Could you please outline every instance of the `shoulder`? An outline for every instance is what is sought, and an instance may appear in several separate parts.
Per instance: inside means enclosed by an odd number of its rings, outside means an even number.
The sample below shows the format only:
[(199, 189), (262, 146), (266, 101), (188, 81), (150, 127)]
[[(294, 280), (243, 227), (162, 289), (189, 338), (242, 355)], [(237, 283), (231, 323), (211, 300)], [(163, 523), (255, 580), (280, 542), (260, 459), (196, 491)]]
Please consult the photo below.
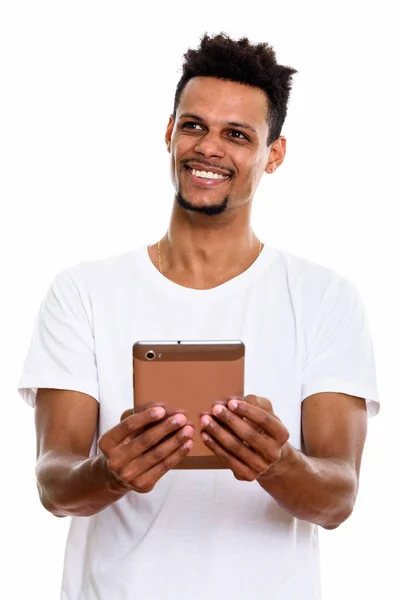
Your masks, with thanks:
[(90, 293), (93, 291), (108, 292), (113, 286), (120, 286), (132, 275), (137, 265), (143, 252), (143, 247), (139, 247), (131, 251), (109, 257), (87, 261), (81, 261), (62, 270), (57, 274), (53, 282), (53, 287), (61, 288), (65, 290), (69, 290), (81, 293)]
[(335, 314), (339, 320), (340, 315), (364, 315), (364, 306), (360, 295), (354, 284), (342, 274), (320, 264), (277, 249), (274, 262), (281, 284), (289, 296), (294, 311), (298, 316), (305, 328), (310, 328), (322, 320), (326, 320), (331, 315)]
[(332, 269), (315, 262), (279, 249), (274, 249), (275, 255), (275, 262), (276, 267), (286, 279), (288, 285), (293, 293), (310, 301), (315, 300), (321, 300), (328, 295), (343, 294), (357, 294), (357, 291), (353, 283), (342, 274)]

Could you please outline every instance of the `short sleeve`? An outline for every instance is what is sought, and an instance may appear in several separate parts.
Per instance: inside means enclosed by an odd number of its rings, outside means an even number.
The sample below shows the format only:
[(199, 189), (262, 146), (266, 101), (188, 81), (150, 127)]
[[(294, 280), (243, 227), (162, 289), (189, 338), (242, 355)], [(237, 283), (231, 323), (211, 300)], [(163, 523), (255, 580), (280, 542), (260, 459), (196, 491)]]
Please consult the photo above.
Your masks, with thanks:
[(64, 389), (83, 392), (99, 400), (98, 382), (89, 296), (75, 279), (69, 270), (65, 270), (56, 277), (42, 303), (34, 324), (34, 328), (30, 345), (18, 386), (18, 390), (23, 399), (31, 406), (35, 405), (37, 389), (44, 388)]
[(367, 404), (368, 417), (376, 415), (380, 407), (377, 388), (375, 363), (372, 339), (363, 303), (356, 289), (345, 279), (339, 278), (330, 284), (324, 295), (306, 343), (306, 358), (302, 373), (302, 400), (313, 394), (323, 392), (337, 392), (364, 398)]

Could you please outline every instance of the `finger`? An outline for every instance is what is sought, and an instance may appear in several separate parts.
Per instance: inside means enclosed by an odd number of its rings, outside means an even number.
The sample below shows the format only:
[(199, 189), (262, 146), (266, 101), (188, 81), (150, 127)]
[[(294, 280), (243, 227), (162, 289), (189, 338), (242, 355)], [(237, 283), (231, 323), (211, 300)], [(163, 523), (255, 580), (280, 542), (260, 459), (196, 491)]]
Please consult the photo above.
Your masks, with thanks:
[(134, 410), (132, 409), (128, 409), (124, 411), (121, 416), (120, 421), (122, 421), (130, 416), (134, 414)]
[(260, 427), (256, 425), (251, 421), (247, 419), (245, 418), (247, 417), (243, 417), (243, 421), (247, 423), (253, 427), (258, 433), (265, 435), (265, 434), (264, 430)]
[(201, 434), (204, 444), (231, 469), (237, 479), (248, 481), (253, 481), (257, 478), (258, 474), (246, 464), (230, 453), (227, 449), (222, 446), (212, 437), (205, 432)]
[(161, 442), (171, 438), (176, 432), (186, 425), (189, 425), (186, 415), (181, 414), (176, 414), (158, 424), (153, 425), (152, 427), (148, 428), (135, 438), (134, 443), (135, 453), (142, 454), (149, 451)]
[[(263, 431), (261, 434), (259, 428), (252, 423), (244, 421), (243, 418), (236, 415), (229, 409), (218, 406), (213, 409), (219, 422), (225, 425), (229, 432), (233, 432), (240, 441), (245, 443), (257, 452), (263, 456), (267, 456), (272, 461), (275, 459), (277, 451), (277, 442)], [(211, 421), (207, 428), (215, 427), (216, 421)], [(204, 417), (201, 422), (204, 423)]]
[(165, 409), (161, 407), (154, 407), (140, 413), (129, 416), (104, 434), (99, 442), (100, 449), (106, 454), (110, 450), (120, 444), (123, 440), (129, 436), (129, 438), (139, 430), (148, 424), (156, 422), (165, 417)]
[[(166, 409), (166, 408), (165, 404), (160, 402), (161, 403), (150, 403), (146, 405), (142, 406), (138, 408), (137, 407), (128, 409), (123, 412), (120, 418), (120, 422), (121, 421), (134, 414), (139, 414), (144, 411), (152, 408), (159, 407)], [(168, 412), (165, 413), (168, 414)]]
[(190, 451), (193, 445), (193, 440), (189, 440), (180, 446), (173, 452), (163, 460), (159, 462), (154, 466), (140, 475), (140, 476), (135, 479), (135, 488), (142, 493), (146, 493), (152, 490), (159, 479), (166, 473), (177, 465)]
[[(204, 433), (209, 434), (223, 448), (231, 455), (239, 459), (251, 469), (258, 473), (263, 471), (270, 465), (265, 456), (265, 448), (262, 447), (260, 452), (254, 450), (250, 445), (246, 445), (242, 439), (224, 427), (221, 427), (217, 421), (210, 419), (209, 423), (206, 427)], [(265, 438), (253, 430), (253, 433), (263, 439), (265, 444)], [(243, 424), (246, 429), (254, 429), (250, 426)]]
[[(274, 415), (275, 418), (280, 422), (282, 422), (280, 418), (275, 414), (271, 401), (269, 399), (251, 394), (245, 397), (244, 400), (247, 403), (251, 405), (256, 406), (269, 412)], [(235, 400), (238, 398), (233, 398), (231, 399)]]
[(289, 437), (289, 433), (287, 429), (280, 420), (275, 415), (268, 411), (258, 407), (250, 405), (249, 403), (233, 400), (228, 403), (229, 410), (240, 417), (244, 417), (249, 421), (257, 425), (268, 435), (282, 445), (288, 441)]
[(155, 446), (170, 434), (182, 428), (186, 423), (187, 419), (185, 415), (178, 414), (148, 429), (136, 437), (128, 436), (124, 438), (121, 442), (109, 450), (108, 456), (110, 469), (120, 474), (128, 464)]
[(161, 421), (166, 415), (165, 407), (155, 406), (140, 412), (135, 413), (120, 423), (121, 436), (120, 441), (126, 437), (136, 433), (148, 425), (154, 425), (157, 421)]
[[(128, 482), (135, 482), (138, 477), (166, 459), (176, 450), (183, 446), (185, 450), (193, 446), (193, 442), (192, 438), (194, 433), (194, 428), (190, 426), (185, 426), (182, 430), (177, 433), (173, 434), (173, 437), (159, 443), (148, 451), (129, 463), (121, 472), (121, 477)], [(188, 444), (185, 442), (191, 442)]]
[[(253, 394), (248, 394), (250, 395), (245, 396), (244, 401), (249, 404), (263, 409), (268, 411), (269, 412), (274, 413), (271, 401), (266, 398), (261, 397)], [(232, 398), (235, 399), (237, 398)]]
[[(166, 414), (159, 422), (159, 423), (163, 423), (165, 421), (170, 417), (172, 417), (178, 414), (182, 414), (186, 417), (187, 417), (186, 413), (183, 411), (169, 411), (167, 410)], [(137, 437), (146, 431), (154, 427), (154, 423), (151, 423), (137, 430), (132, 436), (132, 438)], [(194, 427), (194, 423), (188, 419), (187, 418), (186, 424), (191, 426)], [(167, 436), (168, 438), (168, 435), (173, 435), (173, 433), (169, 434), (168, 432)]]

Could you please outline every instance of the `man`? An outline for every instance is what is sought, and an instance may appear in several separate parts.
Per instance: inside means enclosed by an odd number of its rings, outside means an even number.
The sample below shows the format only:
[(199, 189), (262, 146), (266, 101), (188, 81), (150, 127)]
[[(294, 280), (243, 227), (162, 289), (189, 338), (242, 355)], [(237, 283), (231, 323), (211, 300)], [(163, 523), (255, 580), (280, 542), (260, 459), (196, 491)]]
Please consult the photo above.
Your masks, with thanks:
[[(38, 452), (37, 479), (41, 502), (54, 516), (73, 516), (66, 551), (62, 595), (63, 600), (158, 599), (230, 599), (313, 600), (320, 597), (317, 526), (333, 530), (353, 512), (368, 415), (379, 411), (372, 344), (362, 305), (352, 285), (334, 272), (264, 245), (256, 238), (250, 224), (253, 197), (263, 173), (272, 174), (285, 160), (286, 139), (281, 136), (294, 70), (277, 64), (273, 49), (266, 44), (253, 45), (246, 39), (235, 41), (224, 35), (205, 36), (197, 50), (188, 50), (165, 137), (176, 192), (168, 231), (158, 243), (108, 260), (83, 263), (62, 272), (53, 283), (41, 307), (20, 384), (21, 395), (35, 407)], [(132, 415), (132, 344), (141, 339), (241, 339), (246, 347), (245, 398), (214, 407), (213, 414), (190, 426), (182, 413), (166, 419), (162, 405)], [(194, 427), (200, 427), (204, 443), (228, 465), (226, 470), (190, 471), (172, 470), (191, 449)]]

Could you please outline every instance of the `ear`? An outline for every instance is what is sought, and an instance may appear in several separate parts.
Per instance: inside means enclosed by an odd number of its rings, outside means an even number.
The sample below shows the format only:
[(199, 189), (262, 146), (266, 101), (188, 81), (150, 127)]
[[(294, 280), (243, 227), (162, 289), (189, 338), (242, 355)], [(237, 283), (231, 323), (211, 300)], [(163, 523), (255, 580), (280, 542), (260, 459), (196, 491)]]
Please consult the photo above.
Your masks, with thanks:
[(268, 160), (265, 170), (266, 173), (271, 174), (281, 165), (285, 157), (286, 151), (286, 137), (281, 136), (271, 144)]
[(165, 135), (165, 144), (166, 142), (168, 152), (170, 152), (170, 150), (172, 134), (174, 126), (174, 120), (172, 116), (173, 115), (170, 115)]

